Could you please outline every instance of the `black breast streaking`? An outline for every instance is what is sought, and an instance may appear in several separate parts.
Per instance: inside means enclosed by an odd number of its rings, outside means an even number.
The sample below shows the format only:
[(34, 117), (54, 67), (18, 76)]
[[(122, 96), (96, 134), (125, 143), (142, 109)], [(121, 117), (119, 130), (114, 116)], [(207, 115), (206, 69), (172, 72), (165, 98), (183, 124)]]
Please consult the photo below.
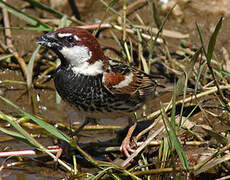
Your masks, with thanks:
[(71, 65), (67, 66), (60, 65), (57, 69), (53, 76), (55, 85), (58, 92), (61, 97), (66, 101), (72, 105), (77, 108), (78, 111), (89, 112), (103, 112), (101, 113), (108, 112), (121, 112), (119, 111), (125, 112), (132, 112), (137, 109), (142, 105), (142, 102), (137, 102), (137, 100), (133, 100), (127, 95), (113, 95), (103, 86), (102, 81), (103, 74), (99, 74), (95, 76), (88, 76), (77, 73), (75, 73)]

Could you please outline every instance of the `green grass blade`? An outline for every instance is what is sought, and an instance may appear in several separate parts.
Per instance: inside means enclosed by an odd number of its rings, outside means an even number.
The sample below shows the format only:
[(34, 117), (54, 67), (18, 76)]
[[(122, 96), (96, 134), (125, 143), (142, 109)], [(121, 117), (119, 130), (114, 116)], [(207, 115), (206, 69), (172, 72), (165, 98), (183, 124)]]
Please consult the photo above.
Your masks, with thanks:
[(11, 27), (7, 28), (3, 27), (0, 27), (0, 29), (6, 29), (19, 30), (35, 31), (50, 31), (46, 29), (42, 30), (41, 29), (40, 27)]
[(169, 137), (170, 143), (172, 150), (174, 150), (175, 149), (182, 164), (183, 168), (188, 169), (189, 167), (188, 161), (186, 157), (186, 154), (185, 154), (183, 149), (176, 135), (176, 131), (173, 127), (171, 123), (170, 123), (165, 111), (164, 107), (162, 106), (161, 105), (162, 115), (163, 119), (166, 126), (166, 129)]
[(29, 24), (30, 24), (37, 27), (39, 31), (50, 31), (52, 28), (48, 25), (31, 16), (27, 15), (27, 14), (22, 12), (6, 3), (4, 1), (0, 0), (0, 7), (3, 8), (4, 8), (11, 13), (19, 18), (23, 20)]
[(196, 24), (196, 28), (199, 36), (199, 38), (201, 42), (202, 47), (205, 55), (207, 58), (207, 53), (204, 46), (204, 43), (200, 29), (197, 23), (194, 24)]
[[(0, 131), (1, 131), (9, 136), (13, 137), (15, 139), (23, 142), (30, 145), (31, 146), (38, 148), (38, 146), (33, 143), (30, 142), (27, 138), (20, 134), (14, 131), (13, 131), (0, 127)], [(0, 114), (5, 117), (1, 111), (0, 110)]]
[(199, 69), (196, 81), (195, 85), (195, 89), (194, 94), (197, 94), (198, 89), (201, 78), (203, 74), (202, 74), (205, 67), (207, 63), (206, 64), (206, 60), (204, 63), (202, 63)]
[[(184, 85), (185, 81), (185, 77), (183, 74), (179, 79), (176, 85), (174, 85), (173, 97), (172, 102), (171, 119), (171, 124), (169, 121), (167, 116), (165, 112), (163, 110), (163, 116), (168, 129), (168, 131), (167, 131), (169, 136), (170, 142), (172, 149), (174, 149), (175, 148), (181, 162), (184, 168), (188, 169), (189, 168), (188, 161), (181, 145), (176, 135), (175, 119), (176, 107), (176, 100), (178, 96), (182, 91), (182, 89), (186, 90), (186, 86)], [(190, 64), (186, 66), (185, 71), (187, 78), (189, 78), (192, 71), (192, 68), (197, 60), (201, 52), (201, 49), (199, 49), (194, 55), (192, 59)], [(163, 106), (162, 109), (164, 110)], [(185, 88), (182, 87), (185, 86)]]
[(216, 42), (217, 36), (221, 28), (222, 24), (223, 17), (221, 17), (215, 28), (215, 29), (210, 39), (208, 46), (207, 55), (207, 59), (208, 63), (210, 63), (214, 50), (214, 49)]
[[(178, 86), (176, 86), (175, 87), (175, 83), (174, 83), (174, 87), (173, 94), (172, 103), (173, 107), (172, 105), (171, 116), (171, 125), (173, 129), (174, 131), (175, 129), (175, 121), (176, 107), (176, 100), (179, 93), (178, 90), (179, 92)], [(177, 87), (178, 88), (174, 88), (176, 87)]]
[[(61, 96), (59, 95), (57, 91), (56, 92), (56, 96), (55, 97), (56, 101), (55, 99), (56, 104), (60, 104), (62, 100)], [(56, 61), (56, 65), (57, 67), (61, 64), (61, 60), (58, 58)]]
[(157, 39), (162, 31), (163, 31), (164, 26), (166, 23), (169, 17), (169, 16), (172, 12), (176, 5), (174, 5), (167, 14), (160, 26), (157, 33), (155, 38), (155, 42), (157, 42)]
[(169, 132), (169, 136), (171, 140), (172, 144), (173, 143), (177, 153), (182, 164), (183, 168), (188, 169), (189, 169), (189, 166), (187, 158), (185, 153), (184, 152), (184, 151), (174, 131), (170, 130)]
[[(99, 1), (111, 11), (115, 14), (119, 16), (120, 17), (122, 16), (114, 9), (111, 7), (117, 2), (113, 0), (108, 4), (105, 2), (107, 1), (101, 0)], [(113, 1), (114, 1), (114, 2), (113, 3)]]
[(168, 139), (169, 138), (165, 137), (163, 139), (162, 149), (163, 148), (161, 161), (161, 165), (160, 168), (165, 168), (165, 166), (167, 163), (168, 157), (170, 153), (169, 148), (169, 144)]
[(12, 102), (5, 98), (1, 96), (0, 97), (4, 102), (5, 102), (13, 107), (22, 113), (27, 117), (34, 121), (36, 123), (47, 131), (54, 136), (65, 141), (69, 143), (71, 138), (57, 129), (51, 125), (40, 119), (22, 110), (21, 108), (14, 104)]
[(99, 171), (97, 175), (92, 177), (92, 175), (89, 179), (88, 177), (87, 180), (98, 180), (99, 179), (106, 174), (106, 172), (112, 169), (113, 169), (113, 167), (109, 167), (104, 169), (100, 171)]
[[(187, 98), (186, 97), (187, 91), (188, 81), (190, 78), (192, 74), (192, 72), (196, 62), (198, 61), (198, 58), (202, 51), (202, 48), (201, 48), (199, 49), (198, 49), (192, 57), (189, 64), (185, 66), (184, 73), (185, 74), (182, 74), (177, 83), (177, 89), (173, 92), (178, 91), (176, 96), (175, 94), (176, 99), (179, 94), (183, 93), (183, 99)], [(182, 103), (180, 115), (179, 127), (181, 126), (182, 120), (182, 116), (184, 109), (184, 100)], [(175, 117), (175, 114), (172, 116)]]
[(161, 19), (160, 21), (160, 16), (157, 8), (154, 2), (152, 2), (149, 0), (148, 1), (149, 5), (151, 6), (152, 3), (152, 9), (153, 15), (155, 22), (156, 25), (158, 29), (160, 29), (162, 24)]
[(117, 3), (118, 3), (119, 0), (111, 0), (108, 5), (108, 7), (112, 8), (110, 7), (112, 7)]
[(224, 71), (225, 70), (220, 70), (220, 74), (221, 73), (225, 75), (230, 76), (230, 72)]
[[(5, 114), (0, 111), (0, 113), (4, 118), (6, 120), (20, 133), (20, 135), (14, 132), (14, 133), (7, 131), (4, 132), (8, 133), (9, 133), (9, 134), (18, 136), (18, 138), (23, 137), (22, 140), (23, 141), (27, 143), (28, 143), (41, 151), (46, 153), (54, 159), (55, 159), (55, 155), (54, 155), (48, 151), (47, 150), (47, 149), (38, 142), (28, 133), (15, 121), (12, 119), (11, 119), (5, 115)], [(73, 171), (71, 167), (70, 167), (65, 163), (59, 159), (58, 160), (58, 161), (61, 165), (67, 169), (72, 172)], [(2, 128), (0, 129), (4, 131)], [(8, 99), (3, 98), (6, 100)], [(26, 139), (26, 141), (23, 140)]]
[(33, 53), (31, 57), (28, 65), (27, 66), (28, 73), (27, 74), (27, 78), (26, 76), (27, 80), (27, 86), (29, 90), (32, 84), (33, 70), (35, 58), (37, 55), (41, 46), (42, 45), (38, 45), (34, 52)]
[[(13, 131), (0, 127), (0, 131), (1, 131), (6, 134), (20, 141), (22, 141), (26, 143), (27, 144), (34, 145), (29, 143), (29, 142), (25, 137), (18, 133), (14, 131)], [(1, 111), (0, 113), (2, 115), (3, 115)]]
[[(66, 26), (67, 24), (67, 17), (65, 14), (61, 19), (59, 24), (58, 27), (61, 28)], [(59, 104), (61, 103), (62, 99), (56, 90), (56, 103)], [(56, 65), (57, 67), (61, 64), (61, 60), (58, 58), (56, 61)]]
[(64, 14), (49, 7), (37, 1), (33, 0), (23, 0), (26, 1), (32, 5), (33, 6), (46, 11), (53, 14), (60, 16), (60, 17), (64, 15)]
[[(155, 37), (154, 41), (152, 41), (152, 32), (151, 35), (151, 39), (150, 50), (149, 59), (153, 58), (152, 57), (154, 48), (156, 43), (157, 43), (157, 39), (159, 38), (160, 34), (163, 30), (164, 26), (166, 23), (169, 17), (169, 16), (174, 8), (175, 8), (175, 5), (173, 6), (167, 14), (162, 23), (159, 17), (159, 15), (156, 9), (155, 5), (154, 3), (152, 9), (153, 13), (154, 19), (158, 29), (158, 31)], [(151, 6), (151, 1), (148, 1), (148, 2), (151, 8), (152, 4)], [(152, 24), (151, 27), (152, 29)]]
[(25, 131), (17, 122), (11, 119), (3, 113), (0, 110), (0, 113), (4, 118), (6, 120), (20, 133), (20, 136), (17, 137), (23, 136), (24, 138), (21, 139), (26, 139), (29, 143), (30, 144), (35, 147), (41, 150), (43, 149), (43, 145), (42, 147), (34, 138), (30, 136), (30, 134)]

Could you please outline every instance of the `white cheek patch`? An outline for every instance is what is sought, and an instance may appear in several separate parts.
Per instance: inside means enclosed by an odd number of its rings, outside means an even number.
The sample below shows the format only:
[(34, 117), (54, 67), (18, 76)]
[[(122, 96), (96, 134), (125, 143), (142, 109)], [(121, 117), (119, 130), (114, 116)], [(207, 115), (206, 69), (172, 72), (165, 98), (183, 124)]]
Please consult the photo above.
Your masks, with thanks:
[(101, 73), (103, 73), (103, 65), (104, 65), (102, 60), (98, 60), (95, 62), (91, 64), (87, 61), (92, 57), (92, 52), (85, 46), (75, 46), (73, 47), (63, 47), (60, 51), (67, 61), (73, 66), (73, 70), (76, 74), (93, 75), (97, 75)]
[[(59, 33), (56, 35), (60, 38), (68, 37), (74, 35), (70, 33)], [(75, 35), (73, 36), (76, 41), (80, 41), (81, 39), (77, 36)]]
[(131, 71), (129, 74), (125, 76), (125, 79), (118, 84), (113, 86), (115, 88), (122, 88), (129, 85), (133, 80), (133, 74)]
[(73, 70), (76, 74), (80, 74), (79, 73), (84, 75), (93, 76), (103, 73), (103, 62), (100, 60), (97, 61), (92, 64), (91, 64), (87, 61), (86, 61), (82, 63), (77, 66), (75, 66), (74, 65)]
[(67, 61), (74, 66), (78, 66), (84, 62), (88, 61), (91, 58), (92, 54), (92, 53), (87, 47), (83, 46), (74, 46), (72, 47), (63, 47), (60, 51)]

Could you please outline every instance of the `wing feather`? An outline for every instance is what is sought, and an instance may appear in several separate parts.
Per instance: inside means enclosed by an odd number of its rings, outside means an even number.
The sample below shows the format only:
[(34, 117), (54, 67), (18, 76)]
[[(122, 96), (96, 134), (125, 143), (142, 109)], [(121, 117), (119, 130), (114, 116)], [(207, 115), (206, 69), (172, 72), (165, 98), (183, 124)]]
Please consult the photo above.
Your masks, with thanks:
[(132, 97), (137, 97), (135, 96), (141, 97), (150, 96), (154, 96), (156, 92), (157, 82), (157, 81), (152, 78), (147, 74), (143, 72), (115, 60), (110, 60), (110, 68), (107, 73), (106, 71), (103, 75), (103, 83), (106, 88), (114, 95), (119, 94), (126, 94)]

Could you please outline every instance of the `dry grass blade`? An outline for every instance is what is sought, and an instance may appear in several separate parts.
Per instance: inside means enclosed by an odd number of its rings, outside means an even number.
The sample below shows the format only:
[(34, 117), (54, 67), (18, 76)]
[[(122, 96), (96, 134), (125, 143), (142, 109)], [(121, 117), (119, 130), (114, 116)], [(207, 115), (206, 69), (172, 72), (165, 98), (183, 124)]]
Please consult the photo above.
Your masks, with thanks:
[[(177, 4), (173, 1), (166, 3), (148, 0), (124, 1), (115, 0), (85, 1), (68, 0), (64, 1), (59, 0), (62, 5), (57, 4), (57, 0), (49, 1), (32, 0), (16, 1), (0, 0), (0, 5), (4, 26), (0, 28), (4, 34), (0, 42), (0, 65), (2, 70), (0, 82), (0, 104), (3, 108), (0, 112), (1, 125), (0, 130), (5, 136), (1, 138), (0, 143), (13, 149), (8, 155), (16, 151), (13, 143), (21, 141), (47, 154), (55, 160), (57, 156), (50, 154), (49, 149), (40, 144), (40, 140), (46, 143), (58, 138), (71, 146), (68, 150), (69, 155), (76, 154), (68, 158), (73, 159), (73, 168), (58, 159), (62, 166), (57, 170), (63, 174), (62, 178), (95, 180), (100, 179), (164, 179), (170, 177), (174, 179), (197, 178), (210, 173), (215, 173), (216, 177), (224, 179), (228, 178), (230, 155), (229, 151), (230, 145), (228, 141), (229, 133), (229, 82), (230, 72), (229, 53), (223, 42), (217, 43), (219, 34), (229, 37), (223, 24), (229, 19), (220, 18), (218, 23), (207, 15), (207, 21), (196, 17), (189, 18), (186, 10), (194, 12), (194, 3), (181, 2)], [(50, 81), (52, 74), (57, 68), (59, 62), (53, 52), (38, 48), (33, 52), (29, 42), (34, 42), (43, 32), (66, 26), (75, 26), (89, 30), (99, 41), (109, 58), (123, 60), (156, 77), (158, 82), (167, 88), (159, 88), (159, 96), (153, 99), (142, 109), (137, 111), (138, 125), (134, 134), (140, 130), (143, 130), (135, 137), (136, 150), (130, 157), (123, 161), (123, 157), (111, 131), (124, 129), (124, 124), (119, 119), (115, 122), (123, 125), (119, 126), (88, 125), (83, 129), (90, 131), (79, 134), (80, 144), (85, 150), (89, 150), (90, 154), (86, 153), (77, 143), (76, 139), (68, 136), (60, 131), (67, 132), (73, 131), (79, 125), (70, 126), (66, 120), (72, 120), (76, 115), (70, 108), (62, 103), (59, 95), (56, 96), (56, 102), (61, 104), (53, 106), (55, 99), (55, 91), (53, 81)], [(199, 36), (198, 43), (187, 19), (196, 18), (197, 23), (202, 25), (204, 32), (212, 31), (207, 44), (197, 24), (197, 28)], [(0, 169), (17, 166), (5, 161)], [(83, 22), (70, 15), (71, 8), (75, 12), (75, 16), (80, 19), (80, 11)], [(24, 31), (28, 32), (28, 39), (22, 39)], [(26, 174), (24, 168), (31, 168), (24, 164), (22, 172)], [(47, 121), (32, 114), (44, 116)], [(19, 154), (23, 152), (25, 148), (22, 144)], [(88, 163), (87, 167), (81, 168), (84, 162)], [(45, 162), (39, 155), (38, 162)], [(50, 122), (58, 120), (54, 127)], [(34, 60), (39, 52), (39, 61)], [(174, 91), (172, 96), (173, 81), (175, 81)], [(34, 157), (38, 155), (35, 151), (31, 152)], [(33, 169), (37, 169), (37, 164), (33, 163)], [(16, 165), (21, 168), (24, 162)], [(186, 39), (191, 33), (192, 39)], [(113, 117), (105, 121), (114, 121)], [(128, 163), (135, 157), (134, 163)], [(200, 41), (202, 48), (197, 47)], [(218, 173), (212, 170), (218, 168)], [(48, 171), (52, 170), (48, 164)], [(166, 23), (169, 30), (165, 29)], [(32, 136), (27, 132), (33, 132)], [(94, 139), (91, 145), (92, 135)], [(94, 146), (94, 140), (98, 140)], [(178, 18), (178, 8), (180, 13)], [(59, 150), (59, 155), (63, 146)], [(5, 154), (0, 152), (0, 156)], [(8, 141), (12, 141), (9, 145)], [(14, 171), (13, 167), (10, 171)]]
[(229, 153), (225, 155), (222, 157), (217, 157), (217, 156), (211, 160), (199, 169), (195, 171), (194, 170), (194, 174), (195, 176), (204, 172), (208, 170), (217, 165), (230, 160), (230, 155)]
[(228, 139), (220, 134), (211, 129), (205, 128), (207, 127), (202, 127), (202, 129), (203, 129), (207, 132), (209, 136), (214, 137), (212, 138), (216, 139), (216, 141), (224, 146), (226, 146), (228, 143)]
[[(186, 103), (196, 99), (199, 98), (218, 92), (218, 89), (216, 87), (212, 87), (210, 88), (204, 92), (198, 93), (200, 94), (190, 96), (183, 100), (180, 100), (176, 101), (176, 105), (182, 104), (183, 102)], [(157, 116), (161, 114), (161, 110), (158, 110), (149, 115), (145, 118), (140, 119), (139, 121), (151, 120), (152, 119)], [(220, 86), (220, 89), (224, 90), (229, 89), (230, 89), (230, 85), (226, 85), (228, 86)], [(167, 110), (170, 110), (172, 107), (171, 101), (169, 104), (168, 102), (168, 106)]]

